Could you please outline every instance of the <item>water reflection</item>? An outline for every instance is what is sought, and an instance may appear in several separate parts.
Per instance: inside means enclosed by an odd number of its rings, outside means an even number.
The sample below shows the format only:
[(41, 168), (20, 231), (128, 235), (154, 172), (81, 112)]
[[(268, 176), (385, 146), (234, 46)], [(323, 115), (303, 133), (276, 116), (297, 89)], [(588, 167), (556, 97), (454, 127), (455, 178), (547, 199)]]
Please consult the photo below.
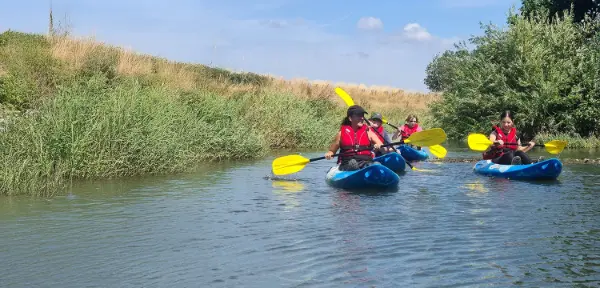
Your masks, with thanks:
[(489, 192), (489, 190), (484, 184), (481, 180), (478, 179), (472, 183), (465, 183), (462, 187), (468, 189), (467, 196), (474, 197), (484, 196), (481, 194)]
[(129, 181), (97, 182), (73, 186), (71, 196), (57, 197), (49, 201), (0, 197), (0, 283), (7, 287), (151, 286), (296, 287), (437, 287), (445, 285), (456, 287), (511, 286), (560, 287), (578, 285), (598, 286), (600, 271), (600, 168), (592, 165), (565, 165), (560, 183), (538, 183), (491, 178), (472, 173), (472, 163), (418, 163), (419, 167), (435, 170), (431, 172), (408, 171), (402, 175), (400, 184), (395, 191), (350, 191), (329, 187), (324, 181), (325, 173), (332, 163), (327, 161), (313, 163), (300, 172), (283, 178), (262, 178), (270, 169), (270, 159), (220, 170), (209, 169), (204, 173), (141, 178)]
[(330, 272), (331, 276), (327, 276), (335, 283), (341, 284), (366, 285), (373, 280), (368, 268), (369, 264), (366, 256), (372, 248), (368, 240), (368, 229), (364, 226), (364, 222), (368, 216), (362, 206), (361, 202), (365, 196), (345, 190), (339, 190), (332, 196), (332, 212), (336, 221), (333, 232), (338, 235), (339, 253), (340, 251), (338, 268)]
[(300, 202), (297, 195), (293, 194), (301, 192), (305, 190), (305, 185), (301, 181), (293, 180), (272, 180), (273, 193), (282, 201), (286, 211), (289, 211), (296, 208), (300, 206)]
[(272, 187), (274, 188), (274, 192), (277, 193), (295, 193), (303, 191), (305, 187), (303, 183), (299, 181), (291, 181), (277, 180), (273, 180), (272, 183)]

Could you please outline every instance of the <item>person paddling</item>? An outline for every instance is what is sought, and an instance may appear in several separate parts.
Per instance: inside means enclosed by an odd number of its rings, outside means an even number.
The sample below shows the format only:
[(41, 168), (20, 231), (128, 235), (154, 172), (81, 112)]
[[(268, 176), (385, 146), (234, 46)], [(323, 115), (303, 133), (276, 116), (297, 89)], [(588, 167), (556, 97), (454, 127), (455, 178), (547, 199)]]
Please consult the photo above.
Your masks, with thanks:
[(526, 153), (535, 146), (534, 142), (530, 141), (528, 146), (521, 146), (521, 139), (517, 135), (517, 131), (514, 125), (513, 118), (514, 120), (513, 113), (508, 110), (503, 112), (500, 116), (501, 123), (500, 127), (494, 125), (488, 139), (495, 144), (483, 153), (483, 160), (491, 160), (493, 163), (507, 165), (531, 164), (532, 162)]
[[(417, 116), (413, 114), (409, 114), (405, 120), (405, 124), (399, 127), (398, 127), (397, 131), (393, 134), (392, 138), (394, 141), (398, 138), (400, 137), (400, 140), (404, 140), (410, 137), (413, 133), (422, 131), (422, 129), (419, 125), (419, 121)], [(417, 146), (417, 150), (421, 150), (421, 147)]]
[[(383, 118), (381, 114), (376, 112), (370, 117), (371, 128), (376, 132), (375, 134), (382, 143), (392, 143), (392, 141), (389, 136), (386, 132), (383, 126)], [(375, 151), (375, 157), (377, 157), (392, 151), (394, 150), (390, 147), (383, 147), (385, 148), (383, 152), (382, 152), (378, 150)]]
[(329, 151), (325, 153), (326, 159), (330, 160), (338, 149), (340, 149), (340, 154), (338, 157), (339, 170), (344, 171), (350, 171), (357, 170), (370, 165), (374, 163), (373, 159), (374, 157), (373, 149), (383, 152), (386, 147), (381, 147), (383, 144), (374, 131), (367, 126), (364, 120), (364, 114), (368, 114), (360, 105), (353, 105), (348, 108), (347, 115), (342, 121), (339, 132), (336, 135), (329, 148)]

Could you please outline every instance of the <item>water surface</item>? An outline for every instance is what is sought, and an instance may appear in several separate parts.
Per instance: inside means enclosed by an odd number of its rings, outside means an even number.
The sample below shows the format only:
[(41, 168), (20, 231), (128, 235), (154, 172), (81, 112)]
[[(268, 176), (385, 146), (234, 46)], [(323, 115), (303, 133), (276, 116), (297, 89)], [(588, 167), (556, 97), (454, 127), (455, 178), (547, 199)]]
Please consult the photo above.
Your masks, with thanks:
[[(0, 287), (464, 287), (515, 286), (532, 287), (598, 287), (600, 280), (600, 167), (593, 165), (566, 165), (558, 182), (528, 182), (489, 178), (472, 173), (473, 163), (418, 163), (417, 167), (430, 170), (426, 172), (408, 171), (401, 176), (401, 184), (396, 191), (359, 193), (332, 188), (325, 184), (324, 175), (333, 162), (325, 160), (311, 163), (303, 170), (282, 180), (266, 179), (273, 156), (256, 162), (212, 165), (195, 173), (75, 184), (67, 195), (47, 200), (16, 197), (0, 199)], [(447, 157), (475, 157), (476, 153), (454, 148)], [(306, 154), (308, 158), (322, 156), (321, 152)], [(535, 155), (549, 155), (536, 150)]]

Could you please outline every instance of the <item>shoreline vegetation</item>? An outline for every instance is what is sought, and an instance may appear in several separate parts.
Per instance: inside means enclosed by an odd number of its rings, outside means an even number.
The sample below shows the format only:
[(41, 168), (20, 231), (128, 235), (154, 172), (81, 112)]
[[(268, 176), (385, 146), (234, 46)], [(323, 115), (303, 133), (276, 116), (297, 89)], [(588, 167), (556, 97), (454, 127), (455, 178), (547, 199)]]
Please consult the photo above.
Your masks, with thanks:
[(436, 93), (409, 93), (399, 89), (317, 81), (289, 80), (250, 73), (237, 73), (201, 65), (175, 62), (96, 42), (91, 38), (75, 38), (65, 35), (53, 36), (22, 33), (8, 30), (0, 35), (0, 169), (0, 195), (27, 195), (49, 197), (60, 191), (70, 180), (170, 173), (184, 171), (200, 162), (259, 158), (276, 149), (326, 149), (345, 114), (346, 105), (334, 92), (335, 86), (343, 87), (356, 101), (370, 112), (381, 112), (392, 123), (403, 123), (408, 113), (418, 113), (424, 126), (428, 125), (427, 104), (439, 97)]
[(505, 31), (488, 25), (484, 35), (471, 41), (478, 47), (471, 51), (462, 46), (435, 57), (427, 68), (426, 82), (432, 93), (410, 93), (400, 89), (298, 79), (290, 80), (252, 73), (240, 73), (198, 64), (175, 62), (98, 42), (91, 38), (75, 38), (65, 33), (56, 33), (51, 20), (48, 35), (22, 33), (9, 30), (0, 35), (0, 195), (24, 195), (50, 197), (62, 191), (70, 181), (77, 180), (184, 172), (200, 162), (259, 158), (276, 149), (326, 149), (348, 108), (333, 90), (339, 85), (370, 113), (381, 112), (392, 124), (401, 125), (408, 114), (416, 114), (424, 128), (442, 127), (451, 140), (466, 140), (468, 133), (487, 133), (500, 108), (505, 106), (531, 118), (516, 121), (521, 130), (534, 136), (537, 142), (559, 139), (570, 141), (567, 149), (600, 147), (600, 109), (598, 105), (600, 74), (600, 39), (588, 40), (590, 30), (581, 29), (568, 18), (549, 23), (540, 18), (510, 14), (508, 18), (511, 26)]

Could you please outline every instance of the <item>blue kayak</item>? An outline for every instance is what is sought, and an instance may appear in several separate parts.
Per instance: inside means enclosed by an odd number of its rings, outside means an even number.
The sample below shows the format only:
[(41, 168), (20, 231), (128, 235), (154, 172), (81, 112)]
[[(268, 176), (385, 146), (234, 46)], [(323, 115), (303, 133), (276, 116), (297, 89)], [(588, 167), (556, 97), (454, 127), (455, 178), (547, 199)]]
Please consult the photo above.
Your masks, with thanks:
[(561, 174), (563, 164), (557, 158), (553, 158), (535, 163), (524, 165), (502, 165), (491, 162), (491, 160), (483, 160), (479, 161), (475, 164), (473, 169), (476, 173), (488, 176), (507, 178), (517, 180), (552, 180), (557, 178)]
[(399, 154), (395, 152), (391, 152), (374, 158), (373, 160), (380, 163), (385, 166), (391, 170), (395, 172), (400, 172), (405, 171), (406, 165), (406, 163), (403, 157)]
[(429, 158), (429, 154), (424, 150), (417, 150), (417, 149), (407, 145), (401, 145), (398, 149), (403, 157), (408, 161), (421, 161), (425, 160)]
[(326, 182), (333, 187), (345, 189), (370, 188), (390, 188), (398, 185), (399, 181), (399, 176), (393, 171), (381, 164), (376, 163), (361, 169), (352, 171), (340, 171), (337, 166), (330, 168), (326, 175)]

